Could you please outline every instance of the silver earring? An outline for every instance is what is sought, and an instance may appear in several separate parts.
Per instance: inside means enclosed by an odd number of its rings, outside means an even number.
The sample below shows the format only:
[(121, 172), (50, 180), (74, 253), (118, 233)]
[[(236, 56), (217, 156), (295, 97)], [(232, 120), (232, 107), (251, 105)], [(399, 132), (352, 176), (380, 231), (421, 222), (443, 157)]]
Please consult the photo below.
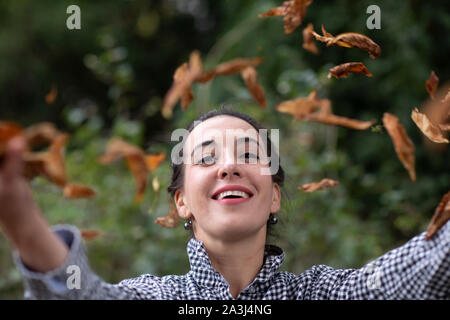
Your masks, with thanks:
[(278, 218), (275, 215), (271, 213), (269, 216), (268, 223), (273, 225), (277, 223), (278, 222)]
[(190, 218), (192, 217), (188, 218), (186, 222), (185, 221), (184, 226), (185, 230), (191, 230), (192, 226), (192, 218)]

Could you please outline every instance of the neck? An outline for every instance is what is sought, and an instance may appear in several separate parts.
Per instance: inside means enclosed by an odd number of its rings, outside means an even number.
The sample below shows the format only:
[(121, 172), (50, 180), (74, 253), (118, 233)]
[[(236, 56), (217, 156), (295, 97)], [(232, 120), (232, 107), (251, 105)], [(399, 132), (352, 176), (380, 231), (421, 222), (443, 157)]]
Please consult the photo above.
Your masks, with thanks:
[(229, 285), (230, 293), (235, 299), (241, 291), (253, 281), (263, 265), (265, 241), (266, 239), (265, 232), (260, 232), (254, 236), (236, 241), (227, 241), (216, 239), (210, 239), (203, 237), (197, 238), (202, 241), (208, 254), (212, 267), (223, 276)]

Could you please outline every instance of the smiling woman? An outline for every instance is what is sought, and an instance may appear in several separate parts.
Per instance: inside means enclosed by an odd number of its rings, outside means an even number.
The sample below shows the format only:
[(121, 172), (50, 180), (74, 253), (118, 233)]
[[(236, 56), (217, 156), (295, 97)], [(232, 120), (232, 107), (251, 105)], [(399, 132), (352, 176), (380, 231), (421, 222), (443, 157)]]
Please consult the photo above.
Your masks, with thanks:
[[(279, 270), (285, 256), (281, 248), (266, 244), (268, 224), (276, 222), (275, 215), (280, 210), (281, 198), (280, 189), (285, 179), (282, 166), (275, 166), (276, 170), (266, 170), (279, 158), (272, 142), (261, 133), (263, 128), (248, 116), (229, 110), (214, 110), (203, 115), (188, 128), (182, 150), (182, 163), (172, 159), (173, 174), (168, 191), (174, 199), (179, 216), (191, 222), (186, 224), (194, 233), (186, 246), (191, 268), (185, 275), (158, 276), (147, 274), (115, 284), (106, 283), (89, 268), (80, 232), (73, 226), (56, 226), (50, 229), (32, 199), (31, 193), (21, 174), (21, 154), (24, 148), (23, 140), (14, 139), (9, 143), (0, 172), (0, 225), (13, 245), (16, 264), (22, 273), (28, 298), (43, 299), (446, 299), (450, 298), (450, 224), (445, 224), (428, 242), (424, 233), (418, 235), (402, 246), (390, 251), (359, 269), (335, 269), (329, 266), (317, 265), (299, 274)], [(74, 265), (79, 272), (71, 275)]]

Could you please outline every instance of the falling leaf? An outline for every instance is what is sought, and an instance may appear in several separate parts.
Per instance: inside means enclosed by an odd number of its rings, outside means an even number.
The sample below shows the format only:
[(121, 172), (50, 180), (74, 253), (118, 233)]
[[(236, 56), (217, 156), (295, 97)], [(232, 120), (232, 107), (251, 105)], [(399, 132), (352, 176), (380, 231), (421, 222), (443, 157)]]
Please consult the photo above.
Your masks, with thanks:
[(258, 17), (284, 16), (283, 20), (284, 24), (284, 30), (285, 34), (289, 34), (293, 32), (298, 26), (300, 26), (306, 15), (307, 8), (312, 2), (312, 0), (293, 0), (289, 1), (284, 1), (282, 6), (276, 7), (262, 14), (259, 14)]
[(303, 29), (302, 33), (303, 37), (303, 42), (302, 47), (306, 50), (315, 54), (318, 54), (318, 49), (314, 41), (313, 40), (313, 24), (309, 23), (307, 27)]
[(47, 104), (53, 104), (57, 96), (58, 90), (56, 85), (52, 85), (50, 92), (45, 96), (45, 100)]
[(189, 63), (185, 63), (176, 69), (174, 76), (174, 83), (167, 93), (163, 101), (162, 114), (166, 119), (172, 117), (173, 109), (178, 101), (180, 99), (181, 99), (183, 111), (185, 110), (193, 98), (191, 86), (194, 79), (200, 75), (202, 71), (202, 64), (199, 52), (195, 50), (190, 56)]
[(406, 170), (407, 170), (412, 181), (416, 181), (415, 164), (415, 158), (414, 154), (415, 150), (414, 145), (408, 136), (403, 126), (395, 115), (388, 113), (384, 113), (382, 121), (383, 121), (384, 126), (389, 134), (394, 145), (395, 150), (399, 158)]
[(305, 121), (310, 121), (317, 122), (330, 125), (340, 126), (352, 129), (359, 130), (365, 130), (371, 127), (376, 121), (374, 120), (366, 121), (362, 121), (332, 114), (323, 113), (319, 112), (320, 113), (311, 114), (305, 117)]
[[(212, 71), (206, 72), (209, 73), (213, 72), (214, 76), (229, 75), (239, 73), (248, 67), (254, 67), (259, 65), (262, 61), (262, 57), (258, 57), (254, 58), (238, 58), (222, 63), (218, 65)], [(210, 77), (210, 75), (207, 76)]]
[(166, 154), (166, 153), (162, 152), (164, 153), (148, 155), (145, 158), (146, 163), (148, 171), (151, 172), (152, 172), (158, 168), (160, 164), (164, 161)]
[(316, 91), (312, 91), (307, 98), (298, 98), (293, 100), (285, 101), (276, 107), (277, 111), (290, 114), (296, 119), (302, 121), (317, 122), (332, 125), (336, 125), (358, 130), (364, 130), (370, 127), (376, 120), (366, 121), (361, 121), (340, 116), (335, 115), (331, 113), (331, 102), (327, 99), (319, 99), (316, 95)]
[(325, 188), (338, 186), (339, 182), (331, 179), (325, 178), (318, 182), (314, 182), (302, 185), (303, 186), (298, 187), (298, 189), (309, 193), (324, 189)]
[(84, 240), (89, 241), (94, 239), (103, 234), (102, 233), (102, 232), (98, 230), (94, 229), (80, 229), (80, 231), (81, 235)]
[(141, 202), (147, 185), (147, 177), (149, 172), (147, 166), (146, 155), (140, 148), (133, 145), (120, 138), (114, 138), (107, 144), (106, 153), (99, 158), (99, 162), (102, 164), (109, 164), (122, 158), (125, 158), (127, 164), (134, 177), (137, 187), (137, 193), (135, 197), (135, 202)]
[(95, 192), (89, 187), (82, 184), (68, 183), (64, 186), (63, 191), (63, 195), (68, 198), (87, 198), (95, 196)]
[(326, 43), (327, 47), (329, 46), (336, 45), (349, 48), (354, 47), (364, 50), (368, 52), (371, 58), (376, 59), (381, 54), (381, 50), (380, 46), (371, 39), (363, 34), (351, 32), (343, 33), (335, 37), (332, 34), (328, 33), (322, 25), (322, 32), (323, 36), (321, 36), (315, 32), (312, 32), (315, 38), (320, 41)]
[(439, 126), (442, 132), (443, 131), (450, 131), (450, 123), (448, 124), (439, 124)]
[(28, 127), (24, 130), (24, 134), (28, 144), (32, 148), (38, 146), (47, 145), (51, 144), (54, 139), (63, 133), (57, 129), (55, 125), (49, 122), (41, 122), (36, 124), (35, 124)]
[(155, 223), (167, 228), (175, 228), (179, 223), (179, 218), (177, 210), (173, 203), (171, 199), (169, 199), (169, 212), (167, 216), (157, 218), (154, 222)]
[(424, 114), (419, 112), (418, 108), (416, 108), (411, 112), (411, 117), (414, 122), (421, 131), (427, 137), (432, 141), (436, 143), (449, 143), (449, 140), (444, 137), (442, 132), (440, 128), (431, 122), (429, 118)]
[(442, 198), (439, 204), (435, 210), (434, 214), (430, 223), (427, 229), (426, 236), (426, 240), (430, 240), (436, 233), (450, 218), (450, 192), (447, 192)]
[(266, 106), (266, 102), (263, 89), (262, 88), (259, 84), (257, 80), (257, 73), (254, 67), (249, 66), (242, 70), (241, 73), (243, 79), (248, 89), (248, 90), (254, 98), (260, 105), (263, 108), (267, 107)]
[(430, 97), (424, 104), (422, 108), (422, 112), (426, 115), (431, 122), (442, 129), (442, 125), (445, 129), (446, 124), (450, 124), (450, 83), (445, 83), (447, 84), (441, 86), (435, 91), (433, 100), (430, 95)]
[(350, 63), (346, 63), (339, 65), (338, 65), (330, 69), (328, 76), (328, 78), (332, 78), (330, 77), (333, 76), (337, 79), (342, 77), (345, 78), (347, 77), (349, 73), (357, 73), (364, 74), (368, 77), (372, 77), (373, 75), (369, 72), (364, 64), (360, 62), (348, 62)]
[(437, 76), (434, 71), (432, 71), (428, 80), (426, 80), (425, 86), (427, 91), (432, 99), (434, 99), (434, 95), (438, 86), (439, 82), (439, 78)]

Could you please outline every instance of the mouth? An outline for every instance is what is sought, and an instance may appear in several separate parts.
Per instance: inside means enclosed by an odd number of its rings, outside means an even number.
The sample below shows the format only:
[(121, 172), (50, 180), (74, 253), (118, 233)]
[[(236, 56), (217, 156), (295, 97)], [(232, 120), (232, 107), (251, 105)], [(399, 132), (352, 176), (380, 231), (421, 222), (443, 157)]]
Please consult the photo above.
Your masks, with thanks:
[(227, 186), (218, 190), (213, 194), (212, 199), (216, 201), (221, 204), (236, 204), (248, 201), (253, 197), (253, 193), (248, 189), (244, 187), (240, 186)]

